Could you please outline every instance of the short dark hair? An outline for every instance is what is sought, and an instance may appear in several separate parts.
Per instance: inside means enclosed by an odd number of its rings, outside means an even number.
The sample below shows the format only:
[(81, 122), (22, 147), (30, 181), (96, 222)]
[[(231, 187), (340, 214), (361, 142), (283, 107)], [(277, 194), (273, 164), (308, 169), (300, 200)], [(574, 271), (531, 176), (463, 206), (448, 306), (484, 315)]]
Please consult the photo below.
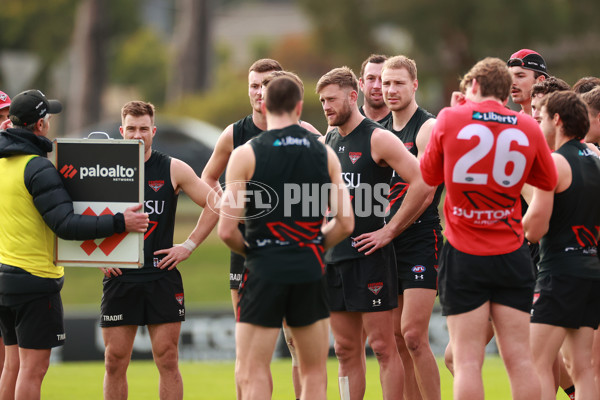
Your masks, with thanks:
[(341, 88), (349, 88), (357, 92), (358, 92), (358, 81), (353, 71), (347, 66), (342, 66), (344, 67), (335, 68), (328, 72), (320, 78), (317, 84), (316, 91), (318, 94), (325, 87), (332, 84), (336, 84)]
[(365, 68), (368, 63), (378, 64), (382, 64), (386, 61), (388, 57), (386, 55), (378, 54), (372, 54), (366, 59), (365, 59), (361, 65), (360, 74), (360, 78), (364, 77), (364, 72)]
[(141, 101), (130, 101), (123, 106), (121, 110), (121, 116), (123, 121), (127, 115), (131, 115), (137, 117), (145, 116), (146, 115), (150, 116), (153, 125), (154, 123), (155, 107), (152, 103)]
[(558, 114), (563, 124), (563, 132), (566, 136), (580, 140), (584, 138), (588, 131), (590, 126), (588, 114), (588, 109), (585, 103), (578, 94), (572, 91), (557, 91), (548, 95), (543, 98), (540, 106), (545, 107), (548, 115), (551, 119), (556, 114)]
[(551, 76), (537, 83), (532, 86), (531, 97), (533, 97), (539, 94), (545, 95), (553, 92), (558, 91), (571, 90), (570, 86), (563, 80), (554, 76)]
[(600, 113), (600, 86), (596, 86), (591, 90), (580, 95), (581, 97), (586, 103), (591, 110), (596, 113)]
[(266, 89), (266, 94), (265, 105), (268, 112), (277, 115), (279, 115), (292, 112), (296, 106), (302, 99), (300, 87), (298, 85), (291, 77), (281, 76), (272, 80), (268, 85)]
[(265, 59), (260, 59), (256, 61), (251, 65), (249, 69), (249, 73), (253, 71), (260, 73), (274, 71), (279, 71), (284, 70), (278, 61), (272, 59), (264, 58)]
[(587, 92), (593, 89), (597, 86), (600, 86), (600, 78), (591, 76), (587, 76), (579, 79), (573, 86), (573, 91), (580, 94)]

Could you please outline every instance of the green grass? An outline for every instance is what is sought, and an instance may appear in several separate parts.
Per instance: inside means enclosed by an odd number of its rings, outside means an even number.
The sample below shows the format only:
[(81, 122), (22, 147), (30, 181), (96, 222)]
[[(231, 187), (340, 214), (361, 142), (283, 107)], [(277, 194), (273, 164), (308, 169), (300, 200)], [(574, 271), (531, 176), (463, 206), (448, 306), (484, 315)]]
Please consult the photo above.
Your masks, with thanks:
[[(42, 386), (42, 398), (47, 400), (80, 399), (94, 400), (102, 398), (102, 383), (104, 370), (102, 362), (91, 362), (87, 363), (67, 363), (51, 365)], [(234, 362), (182, 362), (180, 366), (184, 384), (184, 399), (230, 400), (235, 399), (234, 372)], [(153, 363), (149, 361), (134, 361), (130, 366), (128, 374), (130, 400), (141, 400), (158, 398), (158, 373)], [(510, 391), (507, 377), (501, 360), (495, 356), (488, 356), (485, 361), (483, 373), (487, 400), (502, 400), (510, 398)], [(272, 399), (293, 400), (293, 389), (291, 379), (291, 364), (289, 359), (273, 360), (272, 369), (274, 387)], [(365, 399), (381, 399), (377, 361), (369, 356), (367, 363), (367, 386)], [(337, 361), (331, 357), (328, 361), (328, 399), (338, 399), (337, 378)], [(442, 399), (452, 399), (452, 377), (439, 359), (442, 393)], [(562, 391), (557, 398), (568, 399)]]
[[(186, 300), (186, 306), (190, 309), (207, 308), (211, 309), (220, 308), (230, 308), (229, 271), (229, 250), (219, 239), (214, 230), (204, 243), (184, 262), (179, 267), (183, 277)], [(67, 267), (65, 271), (65, 283), (61, 293), (66, 312), (83, 310), (88, 311), (98, 311), (102, 293), (102, 281), (103, 275), (97, 268)], [(182, 243), (194, 227), (201, 209), (182, 200), (182, 206), (176, 222), (175, 243)]]

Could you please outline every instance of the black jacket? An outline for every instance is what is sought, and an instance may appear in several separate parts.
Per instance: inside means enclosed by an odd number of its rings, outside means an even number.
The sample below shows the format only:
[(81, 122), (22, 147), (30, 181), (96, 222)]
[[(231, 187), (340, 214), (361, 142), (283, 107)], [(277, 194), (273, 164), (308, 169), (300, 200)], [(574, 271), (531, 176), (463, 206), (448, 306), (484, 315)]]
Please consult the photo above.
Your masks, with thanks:
[(63, 239), (72, 240), (85, 240), (106, 237), (125, 231), (125, 221), (122, 212), (114, 215), (92, 216), (74, 214), (72, 201), (63, 184), (58, 172), (51, 162), (46, 158), (47, 153), (52, 150), (52, 143), (46, 137), (38, 136), (28, 130), (19, 128), (10, 128), (5, 131), (0, 131), (0, 158), (18, 155), (34, 154), (40, 156), (32, 159), (27, 165), (24, 171), (24, 183), (27, 189), (32, 196), (35, 206), (46, 223), (56, 235)]

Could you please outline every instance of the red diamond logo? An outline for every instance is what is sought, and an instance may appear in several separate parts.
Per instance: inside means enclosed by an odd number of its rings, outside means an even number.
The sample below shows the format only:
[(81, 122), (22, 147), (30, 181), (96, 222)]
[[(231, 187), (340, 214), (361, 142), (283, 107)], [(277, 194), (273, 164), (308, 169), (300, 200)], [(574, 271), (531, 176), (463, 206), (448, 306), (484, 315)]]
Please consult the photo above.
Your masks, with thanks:
[[(80, 246), (88, 256), (90, 255), (99, 247), (104, 254), (108, 256), (122, 241), (126, 237), (128, 233), (124, 232), (122, 233), (118, 233), (106, 238), (97, 246), (94, 240), (87, 240), (83, 242)], [(81, 214), (86, 215), (98, 215), (89, 207)], [(108, 207), (99, 215), (115, 215)]]

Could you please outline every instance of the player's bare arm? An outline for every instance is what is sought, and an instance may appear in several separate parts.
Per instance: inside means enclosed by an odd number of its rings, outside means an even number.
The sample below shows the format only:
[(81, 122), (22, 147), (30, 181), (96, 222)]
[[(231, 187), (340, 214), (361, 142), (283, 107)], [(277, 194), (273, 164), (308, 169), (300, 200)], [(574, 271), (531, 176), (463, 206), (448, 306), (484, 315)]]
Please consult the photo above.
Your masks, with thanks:
[(219, 179), (225, 170), (234, 147), (233, 140), (233, 124), (231, 124), (221, 134), (218, 139), (212, 154), (207, 163), (201, 175), (202, 180), (208, 184), (212, 188), (216, 188), (220, 191)]
[(383, 129), (376, 129), (373, 133), (371, 139), (371, 150), (373, 160), (381, 165), (390, 165), (409, 186), (404, 200), (400, 208), (390, 221), (382, 228), (376, 231), (363, 234), (355, 238), (358, 250), (368, 255), (385, 246), (406, 229), (418, 218), (429, 205), (433, 198), (435, 188), (426, 184), (421, 175), (417, 158), (407, 150), (401, 140), (392, 133)]
[(328, 165), (329, 175), (332, 183), (329, 195), (329, 202), (331, 214), (335, 216), (323, 226), (322, 231), (324, 235), (324, 248), (326, 250), (334, 246), (351, 234), (354, 229), (354, 215), (350, 198), (349, 193), (341, 177), (341, 167), (338, 157), (330, 147), (326, 145), (327, 149)]
[(322, 137), (324, 136), (311, 124), (306, 121), (301, 120), (299, 123), (299, 125), (310, 132), (314, 133)]
[(219, 197), (206, 182), (199, 178), (191, 167), (183, 161), (173, 158), (171, 162), (171, 176), (174, 187), (176, 193), (183, 191), (197, 204), (203, 208), (196, 226), (184, 243), (176, 245), (168, 249), (160, 249), (153, 254), (158, 255), (163, 254), (165, 255), (157, 267), (161, 269), (166, 268), (170, 270), (174, 268), (189, 257), (196, 247), (200, 245), (206, 238), (217, 224), (219, 215), (216, 211), (216, 203)]
[(559, 193), (565, 190), (570, 186), (572, 179), (571, 168), (567, 160), (561, 154), (553, 153), (552, 156), (557, 168), (558, 176), (558, 183), (554, 190), (546, 191), (534, 187), (531, 203), (523, 219), (523, 226), (525, 237), (529, 242), (536, 243), (546, 234), (549, 228), (549, 224), (553, 208), (554, 193)]
[(241, 197), (237, 194), (246, 189), (246, 183), (254, 173), (255, 167), (255, 159), (254, 152), (248, 143), (233, 151), (226, 173), (226, 189), (222, 197), (220, 212), (221, 217), (218, 228), (218, 235), (228, 246), (232, 250), (238, 254), (245, 255), (245, 242), (242, 234), (238, 227), (239, 223), (243, 217), (245, 207), (239, 205), (234, 201), (228, 201), (228, 199), (237, 199)]

